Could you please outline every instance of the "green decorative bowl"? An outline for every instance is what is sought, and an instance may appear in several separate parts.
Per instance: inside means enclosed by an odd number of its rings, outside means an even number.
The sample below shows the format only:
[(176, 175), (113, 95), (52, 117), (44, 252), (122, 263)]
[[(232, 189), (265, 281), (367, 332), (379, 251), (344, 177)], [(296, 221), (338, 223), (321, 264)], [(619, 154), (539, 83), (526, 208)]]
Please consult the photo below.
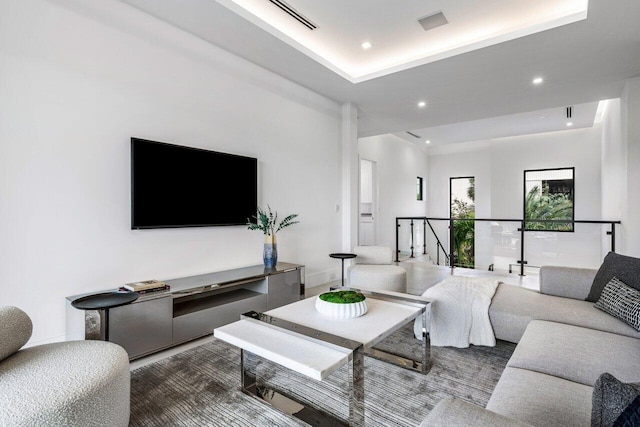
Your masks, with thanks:
[(322, 314), (328, 317), (338, 319), (346, 319), (355, 318), (364, 315), (368, 309), (366, 298), (363, 294), (355, 291), (336, 291), (321, 294), (317, 297), (315, 305), (316, 309)]

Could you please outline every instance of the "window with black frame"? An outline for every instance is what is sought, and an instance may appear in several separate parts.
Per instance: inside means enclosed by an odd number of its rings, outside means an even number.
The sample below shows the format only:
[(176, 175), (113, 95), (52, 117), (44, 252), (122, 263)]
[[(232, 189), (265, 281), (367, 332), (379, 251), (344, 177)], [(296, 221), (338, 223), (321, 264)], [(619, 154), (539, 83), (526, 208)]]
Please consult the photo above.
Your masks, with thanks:
[(564, 220), (574, 221), (574, 187), (575, 167), (564, 168), (529, 170), (524, 170), (524, 215), (526, 231), (541, 231), (574, 232), (573, 222), (550, 222)]

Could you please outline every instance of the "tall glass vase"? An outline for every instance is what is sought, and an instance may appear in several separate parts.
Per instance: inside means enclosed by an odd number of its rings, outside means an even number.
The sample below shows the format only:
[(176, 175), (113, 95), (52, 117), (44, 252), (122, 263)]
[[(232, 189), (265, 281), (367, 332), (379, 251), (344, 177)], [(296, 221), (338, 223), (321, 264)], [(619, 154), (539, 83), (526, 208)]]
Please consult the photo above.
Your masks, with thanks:
[(263, 254), (263, 259), (265, 268), (275, 268), (277, 264), (277, 256), (278, 258), (277, 250), (276, 235), (265, 234), (265, 240)]

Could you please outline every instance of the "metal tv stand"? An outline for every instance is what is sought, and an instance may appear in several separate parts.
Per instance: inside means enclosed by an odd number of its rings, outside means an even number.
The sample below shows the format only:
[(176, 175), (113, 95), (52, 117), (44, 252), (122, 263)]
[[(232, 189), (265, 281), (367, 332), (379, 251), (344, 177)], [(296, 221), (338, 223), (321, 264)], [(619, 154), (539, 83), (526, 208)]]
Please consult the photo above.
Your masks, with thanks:
[(104, 340), (108, 330), (108, 340), (124, 347), (132, 360), (211, 334), (214, 329), (240, 319), (242, 313), (253, 310), (260, 312), (276, 308), (300, 300), (304, 295), (304, 266), (290, 263), (278, 263), (274, 269), (265, 269), (263, 265), (257, 265), (164, 281), (170, 286), (170, 290), (143, 294), (133, 303), (110, 309), (107, 327), (104, 312), (97, 310), (79, 310), (70, 305), (73, 300), (90, 294), (67, 296), (67, 339), (93, 339)]

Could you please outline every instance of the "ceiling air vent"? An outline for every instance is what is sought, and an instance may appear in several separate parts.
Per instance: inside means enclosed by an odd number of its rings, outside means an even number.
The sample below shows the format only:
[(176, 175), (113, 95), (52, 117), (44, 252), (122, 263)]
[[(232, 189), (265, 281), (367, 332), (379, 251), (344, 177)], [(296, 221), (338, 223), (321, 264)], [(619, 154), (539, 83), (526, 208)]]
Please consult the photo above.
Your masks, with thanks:
[(316, 29), (317, 27), (314, 23), (298, 12), (292, 7), (283, 1), (279, 0), (268, 0), (290, 16), (295, 19), (310, 30)]
[(448, 21), (442, 12), (437, 12), (419, 19), (418, 21), (421, 25), (425, 31), (428, 31), (435, 28), (448, 24)]
[(572, 108), (574, 107), (570, 106), (566, 108), (566, 116), (567, 118), (571, 118), (572, 116)]
[(420, 139), (422, 138), (420, 136), (413, 133), (409, 131), (406, 131), (406, 133), (415, 138)]

